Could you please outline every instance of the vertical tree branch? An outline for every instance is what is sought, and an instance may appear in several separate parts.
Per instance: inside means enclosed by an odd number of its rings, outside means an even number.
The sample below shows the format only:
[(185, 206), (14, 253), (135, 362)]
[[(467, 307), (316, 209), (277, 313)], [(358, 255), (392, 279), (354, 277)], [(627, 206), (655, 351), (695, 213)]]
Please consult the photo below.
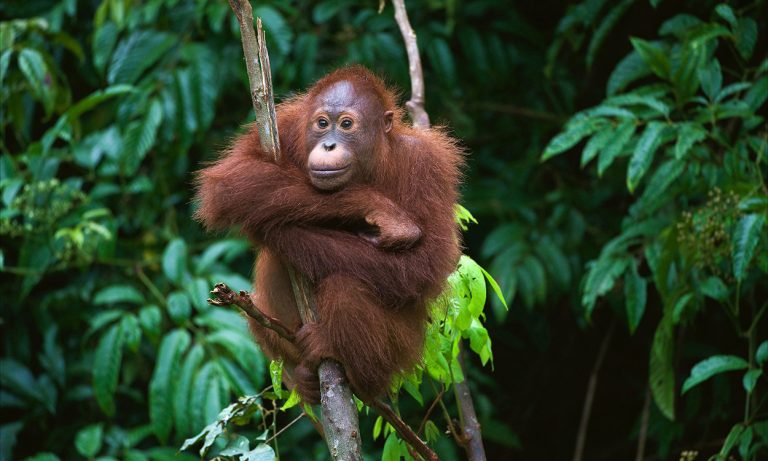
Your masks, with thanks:
[(411, 86), (411, 98), (405, 104), (411, 117), (414, 127), (421, 128), (428, 128), (430, 124), (429, 116), (424, 108), (424, 83), (421, 63), (416, 34), (412, 28), (408, 18), (407, 11), (404, 4), (404, 0), (393, 0), (393, 4), (395, 11), (395, 18), (404, 40), (408, 57)]
[(574, 452), (573, 461), (582, 461), (583, 455), (591, 412), (594, 400), (599, 372), (606, 354), (614, 332), (615, 326), (615, 322), (613, 322), (610, 327), (602, 342), (591, 373), (584, 402), (582, 414), (577, 436), (576, 446)]
[[(424, 81), (416, 34), (411, 26), (403, 0), (392, 0), (395, 11), (395, 18), (405, 42), (408, 58), (412, 93), (411, 98), (406, 104), (407, 109), (416, 128), (430, 128), (429, 118), (424, 106)], [(465, 380), (460, 383), (454, 383), (456, 397), (459, 405), (460, 419), (462, 427), (462, 438), (465, 450), (470, 461), (482, 461), (486, 460), (480, 425), (476, 413), (464, 371), (463, 358), (463, 346), (460, 341), (459, 345), (460, 355), (460, 363)]]
[[(273, 156), (276, 162), (280, 160), (280, 151), (279, 138), (271, 78), (271, 70), (261, 20), (257, 20), (258, 35), (254, 32), (252, 10), (249, 0), (228, 0), (238, 19), (253, 105), (262, 149)], [(358, 418), (357, 409), (342, 369), (338, 363), (325, 359), (320, 365), (318, 370), (320, 382), (321, 400), (326, 441), (334, 460), (353, 461), (362, 460)], [(316, 320), (314, 296), (314, 286), (301, 274), (296, 273), (292, 267), (288, 267), (296, 303), (303, 322), (307, 323)]]

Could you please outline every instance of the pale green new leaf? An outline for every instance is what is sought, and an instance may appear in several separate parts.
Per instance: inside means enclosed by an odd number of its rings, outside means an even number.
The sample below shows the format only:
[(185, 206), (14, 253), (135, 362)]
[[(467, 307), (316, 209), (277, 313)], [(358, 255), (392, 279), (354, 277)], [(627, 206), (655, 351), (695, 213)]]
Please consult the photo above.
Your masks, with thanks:
[(655, 153), (662, 141), (662, 133), (666, 126), (663, 122), (653, 121), (648, 124), (638, 141), (629, 163), (627, 174), (627, 186), (629, 191), (633, 192), (647, 171), (651, 164)]
[(692, 388), (701, 383), (714, 376), (725, 372), (749, 368), (749, 363), (741, 357), (730, 355), (716, 355), (703, 360), (696, 364), (691, 370), (690, 376), (685, 381), (682, 388), (683, 394)]
[(754, 256), (755, 250), (760, 240), (766, 219), (765, 215), (757, 214), (749, 214), (740, 219), (735, 228), (733, 235), (733, 249), (732, 253), (733, 263), (733, 272), (736, 279), (740, 281), (745, 277), (749, 264)]

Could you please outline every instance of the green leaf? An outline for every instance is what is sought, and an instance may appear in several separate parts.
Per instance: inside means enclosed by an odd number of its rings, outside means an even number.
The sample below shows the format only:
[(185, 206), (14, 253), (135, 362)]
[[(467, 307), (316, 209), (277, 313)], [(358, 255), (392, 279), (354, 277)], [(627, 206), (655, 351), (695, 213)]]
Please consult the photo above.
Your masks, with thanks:
[(709, 99), (711, 101), (715, 100), (721, 90), (723, 77), (720, 65), (718, 59), (711, 59), (708, 65), (702, 67), (697, 70), (698, 77), (702, 89)]
[(133, 352), (137, 351), (141, 340), (142, 332), (139, 322), (136, 316), (132, 314), (127, 314), (122, 317), (121, 322), (121, 327), (123, 332), (125, 345)]
[(654, 73), (661, 78), (666, 79), (670, 76), (670, 64), (667, 51), (661, 44), (647, 41), (634, 37), (630, 39), (635, 50), (650, 69)]
[(550, 141), (540, 159), (544, 161), (554, 156), (564, 152), (571, 148), (585, 137), (593, 133), (603, 126), (607, 123), (602, 119), (596, 118), (590, 118), (583, 115), (577, 115), (569, 121), (564, 130)]
[(183, 281), (183, 276), (187, 268), (187, 249), (186, 244), (182, 238), (175, 238), (167, 245), (163, 254), (162, 265), (165, 276), (170, 280), (180, 285)]
[(733, 30), (734, 39), (736, 48), (743, 59), (747, 60), (751, 57), (757, 42), (758, 31), (757, 22), (751, 18), (746, 17), (744, 18), (739, 18), (736, 26)]
[(112, 285), (101, 290), (94, 296), (93, 303), (97, 305), (106, 304), (126, 303), (138, 305), (144, 303), (145, 300), (143, 295), (136, 289), (132, 286), (128, 285)]
[(768, 340), (761, 343), (757, 349), (756, 356), (756, 360), (759, 365), (762, 365), (768, 362)]
[(105, 68), (117, 40), (118, 34), (118, 30), (115, 24), (111, 22), (107, 22), (103, 26), (96, 29), (93, 38), (93, 65), (102, 77), (104, 74)]
[(115, 412), (114, 394), (117, 388), (119, 374), (122, 362), (122, 358), (124, 339), (123, 331), (120, 324), (115, 324), (107, 330), (98, 343), (94, 357), (93, 368), (93, 381), (94, 395), (97, 402), (106, 415), (112, 416)]
[(627, 175), (627, 186), (629, 191), (633, 192), (652, 163), (654, 154), (662, 141), (662, 133), (666, 126), (664, 122), (652, 121), (648, 125), (641, 136), (630, 159)]
[(630, 265), (630, 270), (625, 273), (624, 286), (628, 324), (630, 332), (633, 335), (643, 316), (645, 310), (647, 293), (647, 282), (645, 278), (639, 276), (637, 266), (637, 262), (633, 261)]
[[(166, 334), (160, 346), (155, 369), (150, 382), (149, 393), (150, 420), (155, 434), (164, 444), (170, 434), (173, 420), (173, 398), (177, 385), (179, 363), (182, 354), (187, 348), (191, 341), (189, 333), (184, 330), (178, 329)], [(199, 393), (204, 393), (202, 389)]]
[(400, 448), (399, 441), (396, 434), (393, 431), (387, 438), (384, 445), (381, 461), (400, 461), (401, 458), (400, 453)]
[(112, 57), (107, 76), (107, 80), (110, 84), (117, 83), (135, 83), (144, 71), (156, 63), (177, 41), (173, 34), (146, 30), (147, 31), (137, 31), (119, 43)]
[(587, 143), (582, 153), (580, 164), (582, 168), (588, 164), (609, 142), (613, 140), (615, 133), (615, 129), (607, 127), (593, 135)]
[(597, 170), (599, 176), (601, 176), (613, 162), (617, 157), (621, 155), (626, 144), (633, 136), (636, 127), (635, 122), (630, 120), (621, 123), (613, 132), (613, 138), (611, 141), (600, 153)]
[(764, 76), (757, 79), (744, 98), (744, 101), (753, 112), (757, 112), (762, 106), (768, 98), (768, 76)]
[(675, 384), (673, 355), (674, 341), (672, 321), (671, 316), (665, 313), (655, 332), (650, 355), (649, 383), (654, 400), (662, 414), (671, 421), (675, 419)]
[(190, 317), (191, 311), (191, 305), (189, 299), (185, 293), (179, 291), (175, 291), (169, 295), (167, 302), (168, 313), (170, 317), (177, 325), (181, 325)]
[(728, 288), (722, 280), (718, 277), (712, 276), (703, 281), (699, 287), (701, 293), (713, 299), (720, 301), (724, 301), (728, 296), (729, 292)]
[(733, 271), (735, 278), (739, 281), (743, 280), (756, 249), (762, 235), (762, 230), (766, 220), (765, 215), (757, 214), (748, 214), (740, 219), (735, 228), (733, 234), (733, 247), (732, 251), (733, 265)]
[(678, 324), (682, 318), (683, 313), (688, 304), (694, 299), (694, 294), (689, 292), (684, 294), (678, 298), (674, 305), (673, 312), (673, 323)]
[(490, 285), (498, 300), (504, 307), (504, 308), (508, 310), (508, 306), (505, 299), (500, 287), (494, 278), (484, 269), (481, 266), (480, 268), (486, 280)]
[(155, 305), (149, 305), (142, 308), (139, 312), (139, 322), (146, 335), (152, 338), (157, 338), (159, 335), (161, 330), (162, 314), (160, 308)]
[(677, 141), (674, 148), (674, 155), (677, 160), (683, 159), (694, 144), (705, 139), (707, 134), (706, 130), (699, 124), (690, 122), (684, 122), (676, 126), (678, 133)]
[(193, 389), (193, 381), (203, 361), (205, 354), (202, 344), (195, 344), (185, 356), (179, 373), (176, 390), (173, 395), (173, 412), (176, 429), (176, 433), (182, 437), (187, 437), (191, 435), (196, 428), (192, 428), (192, 418), (190, 405), (190, 401)]
[(747, 371), (744, 376), (742, 380), (743, 386), (747, 393), (752, 393), (756, 385), (758, 379), (764, 372), (760, 369), (752, 369)]
[(683, 395), (689, 390), (704, 381), (718, 374), (730, 371), (750, 368), (748, 362), (741, 357), (729, 355), (716, 355), (703, 360), (696, 364), (692, 369), (690, 375), (685, 381), (682, 388)]
[(121, 162), (124, 168), (122, 173), (126, 175), (132, 175), (141, 163), (145, 156), (154, 145), (156, 139), (157, 131), (163, 117), (162, 108), (158, 100), (154, 99), (151, 104), (146, 116), (141, 120), (130, 123), (123, 137), (125, 148), (121, 157)]
[(82, 429), (78, 432), (75, 438), (75, 446), (79, 454), (87, 458), (92, 458), (100, 451), (102, 444), (103, 428), (102, 424), (93, 424)]
[(623, 90), (633, 82), (651, 74), (651, 70), (636, 51), (633, 51), (624, 58), (619, 63), (613, 71), (610, 76), (607, 83), (606, 91), (609, 96), (614, 95)]
[(614, 287), (616, 279), (623, 274), (630, 261), (627, 257), (616, 257), (612, 255), (602, 256), (598, 260), (590, 264), (590, 267), (585, 280), (582, 298), (582, 303), (585, 308), (585, 314), (587, 318), (590, 318), (597, 299), (607, 293)]
[(43, 103), (46, 114), (50, 114), (53, 110), (54, 102), (54, 95), (52, 79), (44, 58), (42, 54), (35, 49), (27, 48), (23, 48), (19, 54), (18, 59), (18, 65), (25, 77), (30, 87), (32, 94)]
[(720, 17), (724, 19), (733, 26), (736, 25), (737, 21), (736, 17), (732, 9), (729, 5), (725, 4), (721, 4), (716, 6), (715, 11)]
[(719, 454), (719, 459), (728, 459), (728, 456), (733, 448), (735, 447), (742, 435), (745, 430), (745, 426), (739, 422), (733, 426), (726, 438)]

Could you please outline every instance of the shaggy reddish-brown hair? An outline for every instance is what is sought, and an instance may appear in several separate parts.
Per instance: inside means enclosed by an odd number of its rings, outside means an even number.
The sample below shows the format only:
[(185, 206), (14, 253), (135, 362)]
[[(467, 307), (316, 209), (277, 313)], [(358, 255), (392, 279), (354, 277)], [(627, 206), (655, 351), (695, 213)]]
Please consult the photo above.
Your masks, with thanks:
[[(283, 157), (277, 164), (261, 150), (257, 132), (252, 128), (236, 140), (218, 161), (199, 172), (197, 197), (200, 205), (195, 217), (212, 230), (239, 226), (260, 249), (256, 265), (254, 300), (259, 309), (298, 330), (298, 348), (252, 322), (251, 328), (268, 356), (284, 358), (301, 395), (312, 403), (319, 397), (315, 369), (323, 357), (341, 361), (357, 395), (370, 398), (386, 391), (395, 372), (406, 371), (421, 359), (428, 301), (439, 294), (448, 275), (454, 270), (460, 251), (454, 212), (463, 157), (454, 140), (438, 129), (415, 129), (402, 123), (402, 112), (395, 105), (396, 96), (380, 79), (363, 67), (353, 66), (337, 70), (320, 79), (306, 94), (295, 96), (277, 107), (279, 133)], [(336, 82), (349, 81), (359, 94), (373, 95), (383, 109), (395, 112), (391, 131), (379, 133), (371, 173), (357, 178), (341, 189), (330, 193), (312, 187), (306, 168), (307, 156), (313, 146), (307, 146), (308, 117), (313, 111), (315, 98)], [(378, 247), (359, 235), (359, 225), (374, 212), (412, 221), (421, 231), (421, 238), (409, 249), (394, 250)], [(319, 322), (301, 326), (285, 266), (286, 262), (315, 282)]]

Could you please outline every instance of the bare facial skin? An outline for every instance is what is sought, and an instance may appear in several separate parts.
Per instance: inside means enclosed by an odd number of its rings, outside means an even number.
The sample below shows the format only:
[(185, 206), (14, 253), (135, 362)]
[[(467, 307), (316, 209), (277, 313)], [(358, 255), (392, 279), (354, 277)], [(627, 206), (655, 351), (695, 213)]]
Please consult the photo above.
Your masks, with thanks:
[(308, 144), (311, 148), (307, 161), (307, 167), (312, 185), (322, 190), (337, 190), (345, 185), (358, 175), (372, 154), (371, 150), (375, 143), (378, 135), (391, 129), (392, 112), (383, 112), (380, 104), (373, 95), (360, 94), (349, 81), (340, 81), (321, 92), (314, 100), (316, 108), (310, 117), (307, 135)]

